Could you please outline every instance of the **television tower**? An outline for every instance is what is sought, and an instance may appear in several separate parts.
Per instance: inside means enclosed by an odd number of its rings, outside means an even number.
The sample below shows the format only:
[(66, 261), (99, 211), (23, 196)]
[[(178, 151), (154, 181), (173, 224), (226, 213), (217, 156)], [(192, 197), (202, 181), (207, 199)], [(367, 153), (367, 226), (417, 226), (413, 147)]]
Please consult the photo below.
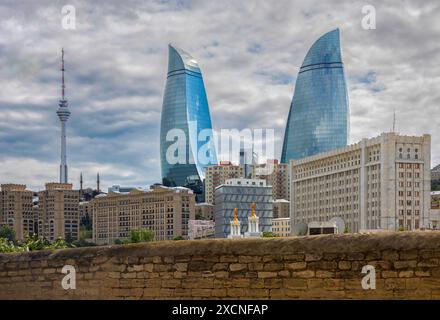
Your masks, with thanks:
[(64, 51), (62, 48), (61, 66), (62, 76), (61, 95), (61, 99), (59, 102), (59, 107), (57, 111), (57, 114), (61, 123), (61, 153), (60, 176), (60, 183), (67, 183), (68, 177), (67, 159), (66, 152), (66, 123), (71, 113), (68, 107), (68, 103), (65, 97), (65, 91), (64, 70), (65, 72), (64, 65)]

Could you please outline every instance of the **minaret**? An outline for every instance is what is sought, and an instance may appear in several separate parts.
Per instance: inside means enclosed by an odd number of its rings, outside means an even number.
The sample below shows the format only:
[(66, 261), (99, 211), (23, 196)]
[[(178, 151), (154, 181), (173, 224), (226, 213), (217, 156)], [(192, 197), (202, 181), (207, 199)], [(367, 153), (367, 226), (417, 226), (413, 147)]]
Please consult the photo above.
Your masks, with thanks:
[(80, 198), (82, 198), (83, 192), (83, 176), (81, 171), (80, 176)]
[(64, 68), (64, 51), (62, 48), (61, 67), (62, 75), (61, 98), (59, 102), (59, 107), (57, 111), (57, 114), (60, 120), (61, 124), (61, 154), (60, 175), (60, 183), (67, 183), (68, 179), (67, 157), (66, 154), (66, 123), (70, 115), (70, 113), (65, 95)]
[(99, 194), (100, 190), (100, 180), (99, 171), (97, 174), (97, 191)]

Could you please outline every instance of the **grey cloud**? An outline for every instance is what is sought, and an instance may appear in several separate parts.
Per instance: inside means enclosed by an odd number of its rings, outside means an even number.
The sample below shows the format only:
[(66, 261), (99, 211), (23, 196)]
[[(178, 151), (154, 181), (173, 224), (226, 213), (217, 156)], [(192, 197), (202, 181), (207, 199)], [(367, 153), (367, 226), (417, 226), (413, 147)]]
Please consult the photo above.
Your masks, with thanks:
[[(142, 185), (160, 181), (160, 174), (158, 134), (162, 99), (167, 67), (167, 44), (171, 42), (191, 53), (201, 65), (211, 110), (212, 121), (215, 128), (275, 128), (277, 148), (279, 154), (297, 72), (308, 49), (319, 36), (336, 27), (341, 29), (344, 64), (349, 83), (351, 115), (351, 141), (355, 142), (363, 137), (375, 136), (390, 129), (394, 108), (397, 114), (399, 132), (406, 134), (432, 133), (433, 137), (432, 164), (440, 163), (440, 149), (436, 140), (440, 133), (439, 117), (435, 117), (440, 101), (440, 63), (438, 39), (440, 35), (440, 5), (435, 1), (369, 2), (377, 8), (377, 29), (366, 31), (361, 28), (363, 1), (232, 1), (103, 1), (91, 2), (72, 0), (77, 12), (77, 29), (70, 31), (61, 29), (61, 9), (64, 1), (3, 1), (0, 5), (0, 139), (0, 181), (23, 181), (38, 189), (46, 181), (57, 179), (59, 127), (55, 112), (59, 97), (59, 52), (62, 45), (66, 49), (67, 93), (72, 112), (68, 125), (69, 142), (68, 149), (70, 175), (75, 185), (82, 170), (92, 182), (97, 171), (101, 171), (104, 186), (113, 184)], [(24, 175), (17, 161), (32, 169)]]

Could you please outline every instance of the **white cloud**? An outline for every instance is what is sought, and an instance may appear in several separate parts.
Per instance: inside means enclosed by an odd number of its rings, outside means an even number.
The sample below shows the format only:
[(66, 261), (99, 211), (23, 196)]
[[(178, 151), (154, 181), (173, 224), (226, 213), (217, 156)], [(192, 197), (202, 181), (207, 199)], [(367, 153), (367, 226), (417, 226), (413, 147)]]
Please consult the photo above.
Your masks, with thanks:
[(440, 42), (440, 7), (438, 1), (405, 1), (390, 3), (371, 1), (377, 11), (377, 29), (366, 31), (361, 28), (363, 1), (287, 1), (197, 1), (130, 1), (123, 3), (116, 1), (99, 2), (71, 1), (77, 12), (77, 30), (70, 31), (61, 29), (61, 4), (50, 1), (7, 1), (0, 4), (0, 168), (0, 180), (25, 182), (37, 188), (47, 181), (56, 180), (58, 173), (59, 124), (55, 113), (59, 97), (59, 56), (61, 47), (65, 47), (67, 92), (72, 114), (68, 124), (68, 162), (72, 181), (77, 184), (80, 170), (93, 180), (99, 170), (105, 184), (119, 183), (133, 185), (149, 184), (160, 181), (160, 172), (158, 136), (162, 98), (167, 69), (167, 44), (171, 42), (191, 53), (201, 65), (215, 129), (228, 128), (275, 128), (276, 152), (279, 154), (297, 72), (308, 49), (319, 36), (336, 27), (340, 27), (344, 62), (349, 85), (351, 116), (351, 142), (377, 135), (391, 128), (394, 108), (397, 114), (397, 127), (402, 134), (433, 134), (432, 155), (433, 165), (440, 162), (440, 147), (436, 139), (440, 134), (440, 118), (436, 116), (440, 99)]

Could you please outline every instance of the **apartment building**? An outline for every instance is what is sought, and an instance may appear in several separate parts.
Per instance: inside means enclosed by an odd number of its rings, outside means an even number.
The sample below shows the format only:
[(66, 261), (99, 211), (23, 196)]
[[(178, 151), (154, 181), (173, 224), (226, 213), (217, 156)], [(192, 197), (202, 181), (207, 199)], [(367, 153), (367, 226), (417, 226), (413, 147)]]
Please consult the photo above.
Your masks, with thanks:
[(0, 225), (7, 225), (15, 231), (16, 239), (23, 240), (26, 235), (32, 235), (37, 231), (36, 226), (37, 222), (34, 215), (33, 206), (33, 192), (26, 189), (26, 185), (16, 184), (2, 184), (0, 187)]
[(341, 149), (323, 153), (299, 160), (293, 160), (289, 163), (291, 170), (291, 210), (292, 226), (301, 223), (329, 221), (332, 217), (341, 217), (344, 221), (348, 232), (372, 229), (405, 230), (416, 230), (429, 225), (430, 196), (430, 179), (431, 139), (430, 135), (416, 136), (404, 136), (393, 133), (384, 133), (378, 137), (370, 139), (364, 139), (360, 142)]
[(280, 237), (287, 237), (291, 235), (291, 221), (290, 217), (286, 217), (288, 218), (276, 218), (272, 219), (272, 232), (275, 236)]
[(290, 202), (284, 199), (273, 200), (273, 218), (290, 218)]
[(211, 204), (215, 204), (215, 188), (225, 183), (227, 179), (238, 178), (244, 178), (244, 166), (233, 165), (230, 161), (221, 161), (219, 165), (207, 166), (205, 170), (205, 202)]
[(290, 200), (289, 183), (289, 169), (288, 164), (279, 163), (279, 161), (275, 159), (276, 160), (269, 160), (264, 164), (253, 165), (252, 179), (262, 179), (266, 180), (267, 185), (271, 185), (273, 193), (273, 200), (281, 199)]
[(195, 215), (196, 219), (201, 220), (214, 220), (214, 206), (213, 204), (205, 203), (196, 203), (195, 206)]
[(51, 241), (61, 237), (65, 239), (78, 240), (79, 238), (79, 227), (80, 223), (79, 210), (79, 190), (73, 190), (72, 184), (66, 183), (46, 183), (45, 190), (38, 192), (39, 202), (38, 210), (39, 214), (38, 229), (40, 234), (44, 236)]
[(188, 223), (195, 218), (195, 196), (191, 190), (186, 188), (180, 187), (171, 188), (158, 185), (154, 185), (148, 190), (144, 190), (134, 189), (127, 193), (119, 193), (111, 192), (106, 195), (102, 194), (97, 196), (90, 202), (93, 215), (93, 241), (98, 244), (113, 244), (116, 239), (124, 239), (129, 236), (130, 230), (143, 228), (152, 230), (155, 236), (155, 240), (171, 240), (177, 236), (181, 236), (186, 240), (188, 237)]

